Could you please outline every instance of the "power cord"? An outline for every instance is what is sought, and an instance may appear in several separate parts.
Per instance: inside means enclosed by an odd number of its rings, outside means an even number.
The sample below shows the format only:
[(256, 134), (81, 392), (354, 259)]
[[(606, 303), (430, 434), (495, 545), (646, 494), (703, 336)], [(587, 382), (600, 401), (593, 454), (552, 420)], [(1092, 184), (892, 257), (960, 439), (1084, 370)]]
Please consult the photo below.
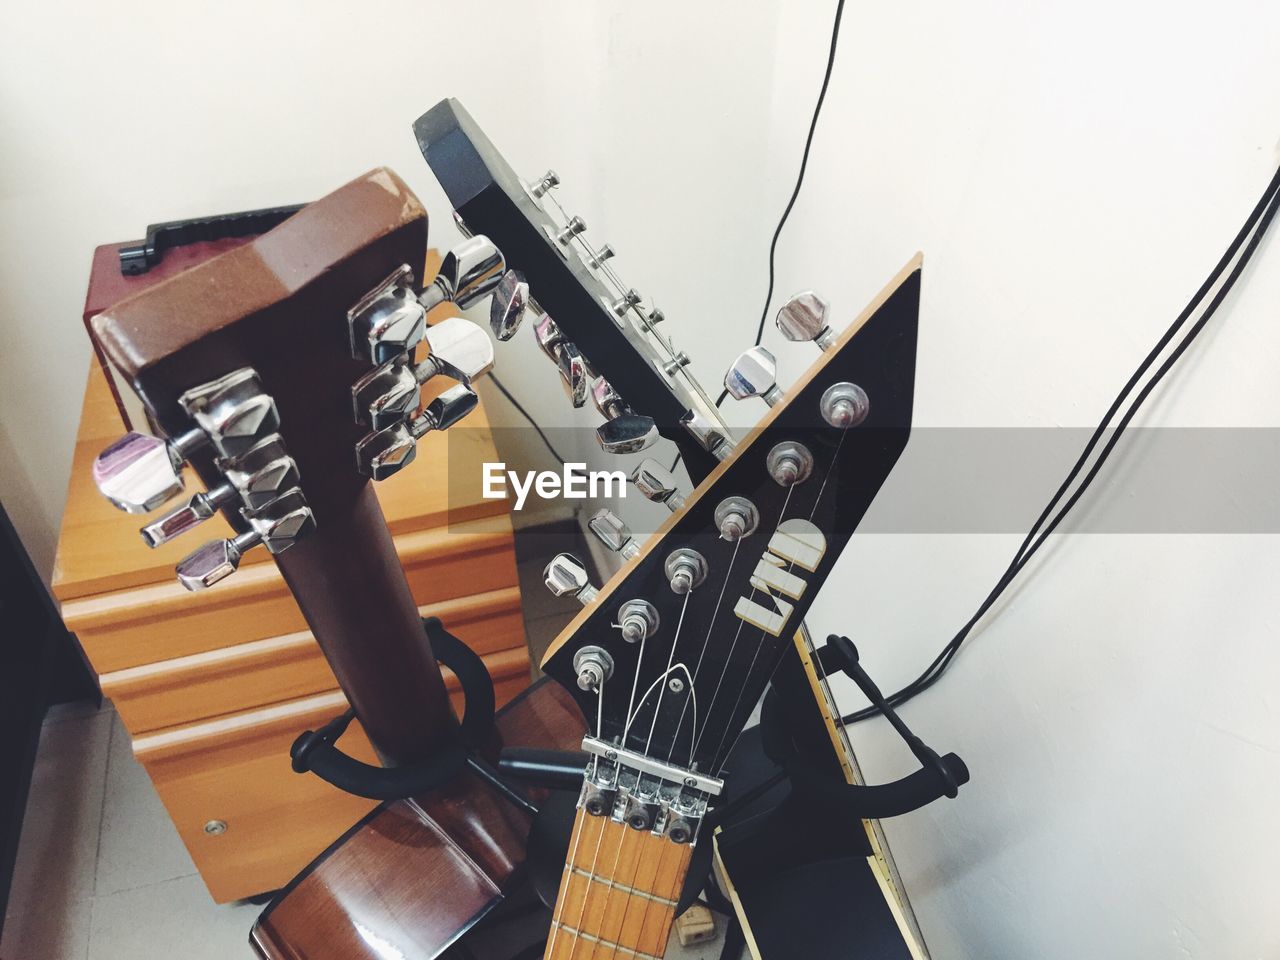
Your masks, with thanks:
[(537, 433), (548, 450), (557, 461), (563, 464), (566, 460), (558, 452), (542, 429), (527, 411), (494, 374), (490, 373), (487, 378), (493, 385), (507, 400), (529, 423)]
[[(828, 89), (834, 66), (845, 0), (837, 1), (825, 71), (803, 148), (801, 163), (793, 190), (771, 238), (768, 257), (768, 286), (753, 346), (761, 343), (775, 284), (775, 268), (776, 250), (780, 235), (790, 215), (799, 195), (803, 183), (818, 122)], [(719, 409), (728, 395), (728, 391), (724, 388), (716, 399), (715, 406)], [(683, 457), (678, 451), (669, 470), (674, 471)]]
[[(1001, 577), (979, 607), (921, 675), (885, 700), (894, 707), (901, 705), (935, 684), (943, 675), (979, 620), (985, 615), (1084, 494), (1110, 456), (1131, 421), (1153, 391), (1213, 317), (1249, 263), (1280, 206), (1280, 171), (1278, 169), (1246, 222), (1204, 283), (1134, 372), (1110, 406), (1069, 473), (1033, 525)], [(1201, 315), (1129, 405), (1079, 486), (1041, 532), (1041, 527), (1075, 480), (1110, 425), (1112, 419), (1165, 347), (1169, 344), (1221, 279), (1221, 286)], [(846, 724), (862, 721), (881, 713), (874, 704), (840, 718)], [(1223, 274), (1232, 261), (1237, 261), (1223, 281)]]

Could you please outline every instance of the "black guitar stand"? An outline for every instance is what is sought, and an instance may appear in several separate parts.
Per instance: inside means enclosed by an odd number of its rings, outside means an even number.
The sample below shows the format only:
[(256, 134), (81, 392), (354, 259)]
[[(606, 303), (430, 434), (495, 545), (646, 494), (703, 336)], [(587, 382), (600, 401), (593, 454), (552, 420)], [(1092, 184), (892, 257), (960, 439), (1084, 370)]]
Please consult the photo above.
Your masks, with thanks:
[(464, 693), (465, 709), (454, 739), (423, 760), (389, 769), (365, 763), (343, 752), (336, 744), (356, 715), (350, 709), (315, 731), (305, 731), (296, 738), (290, 750), (293, 770), (298, 773), (311, 772), (343, 791), (365, 798), (385, 801), (401, 799), (440, 786), (468, 767), (514, 804), (532, 815), (538, 809), (500, 778), (496, 771), (477, 754), (477, 749), (489, 739), (493, 729), (496, 703), (492, 680), (480, 656), (444, 628), (438, 618), (422, 618), (425, 634), (436, 659), (454, 672)]

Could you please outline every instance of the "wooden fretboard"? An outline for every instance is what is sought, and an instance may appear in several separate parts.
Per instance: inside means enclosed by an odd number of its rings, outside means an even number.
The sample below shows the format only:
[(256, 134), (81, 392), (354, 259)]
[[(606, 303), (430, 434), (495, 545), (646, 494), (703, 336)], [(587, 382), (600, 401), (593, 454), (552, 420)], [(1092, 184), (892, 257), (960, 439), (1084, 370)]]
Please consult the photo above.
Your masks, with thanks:
[(568, 960), (589, 957), (598, 960), (658, 960), (664, 953), (692, 853), (692, 847), (646, 831), (638, 831), (604, 816), (592, 816), (579, 808), (551, 927), (544, 960)]

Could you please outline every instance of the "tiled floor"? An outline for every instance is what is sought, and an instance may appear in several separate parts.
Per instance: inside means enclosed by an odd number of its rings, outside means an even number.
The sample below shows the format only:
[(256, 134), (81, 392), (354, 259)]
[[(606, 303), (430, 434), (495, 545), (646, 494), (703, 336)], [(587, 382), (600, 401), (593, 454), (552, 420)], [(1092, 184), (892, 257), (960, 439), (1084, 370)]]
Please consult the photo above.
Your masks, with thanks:
[[(13, 885), (0, 944), (0, 958), (7, 960), (226, 960), (253, 957), (247, 941), (249, 929), (262, 908), (249, 903), (214, 905), (141, 765), (133, 758), (129, 737), (109, 703), (98, 709), (76, 704), (55, 708), (45, 721), (33, 777)], [(571, 524), (517, 538), (525, 615), (535, 660), (577, 610), (577, 602), (551, 597), (542, 586), (541, 571), (548, 557), (562, 550), (580, 551), (580, 536)], [(712, 960), (720, 955), (717, 942), (684, 951), (674, 939), (667, 956), (684, 960)]]

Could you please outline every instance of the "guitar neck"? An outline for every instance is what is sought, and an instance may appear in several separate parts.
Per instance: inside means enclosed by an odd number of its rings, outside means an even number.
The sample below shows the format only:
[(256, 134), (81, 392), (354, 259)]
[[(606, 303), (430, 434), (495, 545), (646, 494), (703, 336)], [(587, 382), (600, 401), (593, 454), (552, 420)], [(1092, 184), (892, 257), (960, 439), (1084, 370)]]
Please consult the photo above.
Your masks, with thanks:
[(544, 956), (545, 960), (568, 960), (575, 955), (614, 956), (622, 960), (659, 960), (664, 953), (692, 854), (691, 844), (679, 844), (645, 830), (636, 830), (607, 816), (594, 816), (579, 807)]

